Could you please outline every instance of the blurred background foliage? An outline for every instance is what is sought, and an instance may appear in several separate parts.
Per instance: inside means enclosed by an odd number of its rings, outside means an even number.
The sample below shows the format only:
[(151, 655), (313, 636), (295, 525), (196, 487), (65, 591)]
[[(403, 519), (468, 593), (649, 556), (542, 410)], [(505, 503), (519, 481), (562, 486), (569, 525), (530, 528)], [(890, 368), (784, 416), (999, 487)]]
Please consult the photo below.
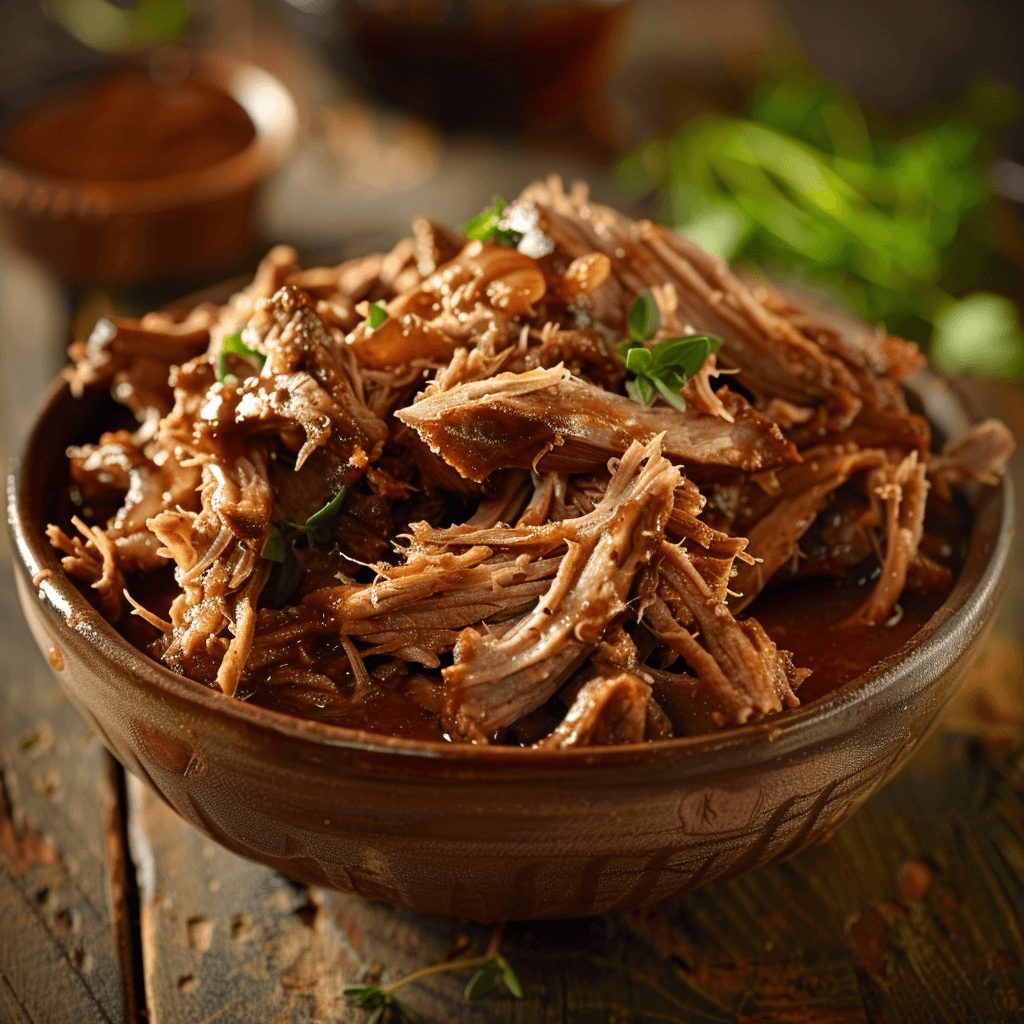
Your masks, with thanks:
[(930, 348), (933, 360), (946, 371), (972, 371), (1003, 378), (1024, 377), (1024, 338), (1015, 304), (1002, 293), (1019, 291), (1022, 269), (1005, 255), (1001, 233), (1007, 213), (988, 179), (1002, 131), (1020, 117), (1021, 103), (1012, 88), (996, 84), (977, 85), (961, 100), (902, 130), (862, 109), (852, 95), (837, 85), (805, 71), (763, 81), (749, 96), (745, 116), (702, 113), (683, 124), (672, 136), (649, 141), (617, 164), (617, 180), (628, 198), (643, 205), (652, 217), (677, 228), (709, 250), (742, 266), (829, 293), (859, 316)]
[(101, 52), (115, 54), (136, 52), (146, 48), (179, 40), (186, 29), (193, 12), (190, 0), (141, 0), (131, 5), (119, 5), (106, 0), (52, 0), (47, 6), (50, 16), (83, 43)]

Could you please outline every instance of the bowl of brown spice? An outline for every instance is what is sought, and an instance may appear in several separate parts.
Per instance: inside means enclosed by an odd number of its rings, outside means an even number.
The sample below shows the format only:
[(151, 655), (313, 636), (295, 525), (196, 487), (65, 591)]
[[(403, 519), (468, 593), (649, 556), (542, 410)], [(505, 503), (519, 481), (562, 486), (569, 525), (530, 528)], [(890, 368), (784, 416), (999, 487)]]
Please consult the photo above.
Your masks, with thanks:
[(577, 916), (636, 906), (777, 860), (824, 838), (906, 762), (948, 705), (992, 623), (1011, 564), (1012, 490), (1002, 472), (1014, 441), (1000, 422), (980, 421), (906, 341), (804, 309), (766, 287), (751, 288), (686, 239), (597, 205), (552, 178), (453, 231), (422, 218), (391, 252), (306, 270), (286, 246), (271, 251), (251, 284), (224, 302), (185, 303), (137, 321), (105, 320), (46, 399), (8, 488), (21, 603), (34, 635), (68, 693), (114, 754), (186, 819), (229, 848), (301, 879), (418, 910), (485, 920)]
[(0, 226), (16, 245), (48, 265), (63, 279), (78, 284), (122, 285), (164, 277), (185, 279), (232, 267), (252, 256), (257, 240), (253, 206), (259, 184), (287, 157), (296, 139), (298, 122), (295, 104), (285, 87), (265, 70), (224, 54), (165, 47), (145, 56), (125, 60), (114, 69), (63, 85), (27, 104), (10, 119), (0, 139)]

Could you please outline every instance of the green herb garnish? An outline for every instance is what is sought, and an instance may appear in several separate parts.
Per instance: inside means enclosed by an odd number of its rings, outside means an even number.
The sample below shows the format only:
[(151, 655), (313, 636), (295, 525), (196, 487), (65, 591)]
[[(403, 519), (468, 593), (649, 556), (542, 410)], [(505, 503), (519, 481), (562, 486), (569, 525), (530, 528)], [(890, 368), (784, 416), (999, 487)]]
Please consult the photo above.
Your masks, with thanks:
[(493, 956), (485, 960), (476, 974), (466, 986), (465, 995), (467, 999), (477, 999), (487, 995), (496, 990), (499, 977), (509, 992), (517, 998), (522, 998), (524, 993), (521, 984), (510, 965), (503, 957)]
[(630, 308), (627, 321), (628, 332), (632, 340), (641, 343), (652, 339), (660, 327), (660, 314), (651, 290), (646, 290), (637, 296)]
[(372, 1011), (365, 1024), (378, 1024), (387, 1009), (392, 1009), (399, 1014), (401, 1019), (415, 1024), (419, 1019), (408, 1006), (398, 1000), (388, 991), (376, 985), (359, 986), (344, 989), (344, 995), (347, 1001), (352, 1005)]
[(465, 223), (462, 228), (464, 234), (471, 240), (494, 241), (506, 247), (515, 248), (523, 238), (522, 233), (510, 229), (504, 222), (505, 202), (501, 196), (495, 195), (493, 199), (493, 206), (486, 208), (478, 215)]
[(274, 598), (274, 607), (279, 609), (288, 604), (294, 596), (301, 580), (301, 569), (294, 548), (294, 536), (285, 536), (288, 531), (295, 528), (295, 524), (287, 520), (277, 520), (273, 525), (261, 553), (263, 558), (279, 563), (281, 566)]
[(244, 344), (241, 339), (241, 332), (236, 332), (225, 337), (222, 346), (217, 365), (216, 376), (218, 381), (222, 383), (233, 383), (237, 381), (238, 377), (228, 371), (226, 357), (230, 355), (255, 359), (259, 362), (260, 368), (264, 365), (266, 358), (261, 352)]
[(666, 339), (648, 348), (631, 339), (619, 345), (619, 352), (623, 355), (627, 369), (635, 374), (635, 379), (626, 382), (627, 393), (631, 399), (648, 407), (659, 394), (670, 404), (680, 411), (685, 411), (686, 404), (679, 391), (700, 369), (709, 354), (720, 350), (722, 342), (714, 337), (703, 335), (690, 337)]
[(262, 558), (280, 563), (284, 561), (286, 545), (283, 532), (279, 522), (275, 522), (272, 526), (270, 532), (261, 552)]
[(685, 411), (686, 404), (679, 391), (700, 369), (710, 353), (719, 351), (723, 343), (715, 337), (703, 335), (665, 339), (649, 347), (645, 344), (660, 330), (660, 315), (652, 294), (647, 290), (639, 295), (630, 308), (627, 321), (630, 337), (617, 347), (625, 362), (627, 370), (634, 374), (634, 379), (626, 382), (626, 391), (631, 399), (645, 406), (650, 406), (659, 394), (671, 405), (681, 411)]
[(347, 488), (342, 486), (336, 496), (322, 508), (308, 518), (304, 527), (310, 546), (320, 551), (329, 551), (334, 545), (334, 532), (341, 506), (345, 499), (347, 492)]
[(375, 330), (383, 324), (388, 318), (388, 314), (383, 304), (372, 302), (368, 304), (367, 319), (371, 329)]
[(305, 525), (300, 525), (288, 518), (276, 520), (273, 524), (261, 552), (262, 558), (279, 563), (281, 567), (274, 599), (274, 607), (281, 608), (288, 604), (294, 596), (301, 580), (301, 569), (294, 547), (297, 533), (305, 533), (310, 547), (320, 551), (330, 551), (335, 545), (334, 533), (339, 512), (347, 494), (347, 488), (343, 485), (334, 498), (307, 519)]
[(275, 608), (282, 608), (289, 604), (297, 591), (301, 580), (301, 569), (293, 544), (289, 543), (285, 545), (284, 557), (282, 563), (275, 595)]

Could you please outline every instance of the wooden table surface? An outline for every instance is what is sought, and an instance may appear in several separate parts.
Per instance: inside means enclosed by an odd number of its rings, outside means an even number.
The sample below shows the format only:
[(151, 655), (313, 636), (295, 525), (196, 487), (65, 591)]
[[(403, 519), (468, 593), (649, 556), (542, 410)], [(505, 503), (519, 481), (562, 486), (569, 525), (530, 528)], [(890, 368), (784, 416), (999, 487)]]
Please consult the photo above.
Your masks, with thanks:
[[(811, 1024), (1024, 1021), (1024, 583), (1018, 570), (996, 630), (945, 723), (904, 771), (826, 842), (787, 861), (642, 911), (575, 921), (509, 924), (503, 949), (526, 989), (522, 1001), (503, 996), (468, 1002), (462, 994), (469, 973), (440, 974), (403, 990), (403, 1000), (427, 1022), (796, 1022)], [(471, 922), (428, 917), (301, 885), (223, 850), (183, 822), (112, 760), (63, 695), (28, 633), (16, 601), (6, 538), (0, 554), (0, 1021), (13, 1024), (121, 1024), (304, 1024), (366, 1020), (368, 1012), (346, 1005), (343, 988), (380, 979), (385, 984), (464, 948), (482, 950), (491, 931)], [(54, 325), (29, 316), (11, 326), (0, 296), (0, 454), (9, 457), (44, 381), (61, 357), (42, 338)], [(1009, 387), (976, 387), (978, 394), (1024, 438), (1024, 394)], [(2, 280), (16, 285), (28, 271), (7, 255)], [(1024, 481), (1024, 459), (1017, 453), (1016, 479)]]

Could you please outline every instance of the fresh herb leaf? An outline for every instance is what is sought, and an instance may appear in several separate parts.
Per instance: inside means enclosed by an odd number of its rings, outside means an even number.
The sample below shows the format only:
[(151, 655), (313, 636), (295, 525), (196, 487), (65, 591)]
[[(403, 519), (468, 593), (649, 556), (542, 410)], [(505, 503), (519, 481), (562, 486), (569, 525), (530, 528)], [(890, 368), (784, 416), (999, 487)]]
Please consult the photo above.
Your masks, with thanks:
[(494, 241), (504, 246), (512, 248), (516, 247), (523, 237), (521, 232), (510, 229), (504, 221), (505, 202), (501, 196), (495, 195), (493, 199), (493, 206), (486, 208), (463, 225), (462, 230), (468, 239), (482, 241)]
[(719, 351), (723, 342), (713, 336), (701, 335), (667, 339), (656, 343), (648, 348), (633, 338), (624, 341), (618, 347), (628, 370), (635, 374), (635, 378), (626, 382), (626, 390), (631, 400), (648, 407), (659, 393), (670, 405), (685, 412), (685, 401), (679, 393), (688, 380), (699, 371), (710, 353)]
[(350, 1005), (373, 1011), (365, 1024), (377, 1024), (382, 1018), (386, 1010), (391, 1009), (396, 1011), (403, 1020), (416, 1024), (419, 1020), (418, 1016), (407, 1006), (390, 993), (376, 985), (346, 988), (343, 994)]
[(627, 322), (630, 338), (641, 343), (652, 339), (660, 329), (661, 319), (657, 304), (650, 290), (646, 290), (637, 296), (630, 308)]
[(518, 979), (508, 962), (502, 956), (495, 956), (487, 959), (480, 967), (478, 971), (466, 986), (465, 995), (466, 999), (479, 999), (497, 990), (499, 978), (511, 994), (517, 998), (523, 998), (523, 989)]
[(490, 958), (482, 964), (478, 971), (468, 983), (465, 989), (465, 998), (472, 1000), (481, 998), (496, 990), (498, 979), (502, 973), (502, 967), (496, 958)]
[(722, 346), (722, 340), (706, 334), (686, 337), (667, 339), (655, 345), (652, 350), (653, 358), (648, 374), (659, 377), (671, 384), (678, 377), (680, 388), (701, 369), (709, 354), (719, 351)]
[(666, 402), (681, 412), (686, 412), (686, 403), (678, 389), (674, 390), (667, 385), (662, 379), (656, 377), (651, 379), (654, 386)]
[(489, 240), (498, 228), (505, 208), (505, 202), (501, 196), (495, 195), (493, 201), (493, 206), (484, 208), (480, 213), (463, 224), (462, 231), (468, 239), (481, 241)]
[(502, 979), (509, 992), (516, 998), (523, 998), (524, 994), (523, 988), (517, 976), (509, 963), (503, 957), (499, 959), (502, 965)]
[(275, 562), (282, 563), (285, 558), (285, 554), (286, 542), (281, 527), (275, 522), (272, 526), (269, 534), (261, 552), (262, 557)]
[(293, 543), (289, 542), (284, 545), (284, 552), (277, 587), (275, 593), (274, 606), (279, 609), (290, 603), (298, 588), (301, 578), (301, 570)]
[(646, 373), (654, 357), (652, 351), (639, 343), (631, 342), (627, 343), (630, 347), (624, 352), (625, 363), (628, 370), (639, 376)]
[(499, 977), (509, 992), (516, 998), (523, 998), (523, 988), (511, 966), (500, 953), (504, 922), (497, 925), (484, 956), (462, 959), (455, 959), (425, 967), (387, 986), (369, 985), (348, 988), (343, 991), (348, 1004), (373, 1011), (366, 1024), (381, 1020), (387, 1010), (394, 1010), (406, 1021), (416, 1024), (419, 1019), (416, 1014), (393, 995), (398, 989), (437, 974), (477, 968), (477, 972), (465, 988), (466, 999), (478, 999), (495, 991)]
[(388, 997), (378, 985), (367, 985), (365, 986), (355, 986), (344, 989), (343, 994), (349, 1004), (362, 1008), (372, 1008), (385, 1005)]
[(649, 406), (653, 403), (655, 396), (655, 392), (653, 384), (650, 379), (645, 376), (626, 382), (626, 391), (630, 399), (644, 406)]
[(322, 508), (308, 518), (304, 527), (310, 546), (321, 551), (329, 551), (335, 545), (334, 533), (338, 515), (347, 493), (347, 488), (343, 485), (335, 497)]
[(232, 383), (237, 381), (238, 377), (228, 371), (226, 358), (229, 354), (246, 358), (252, 358), (258, 361), (261, 368), (265, 362), (266, 358), (262, 353), (244, 344), (241, 339), (241, 332), (236, 332), (225, 337), (221, 349), (216, 371), (217, 380), (222, 383)]
[(371, 329), (375, 330), (383, 324), (388, 318), (388, 314), (383, 304), (372, 302), (368, 304), (367, 319)]
[(274, 607), (282, 608), (292, 600), (301, 581), (301, 568), (294, 548), (295, 532), (305, 532), (310, 547), (320, 551), (330, 551), (335, 545), (334, 533), (338, 515), (347, 493), (347, 488), (343, 485), (333, 499), (307, 519), (306, 525), (300, 526), (289, 518), (276, 520), (273, 524), (261, 552), (262, 557), (281, 565), (274, 600)]

